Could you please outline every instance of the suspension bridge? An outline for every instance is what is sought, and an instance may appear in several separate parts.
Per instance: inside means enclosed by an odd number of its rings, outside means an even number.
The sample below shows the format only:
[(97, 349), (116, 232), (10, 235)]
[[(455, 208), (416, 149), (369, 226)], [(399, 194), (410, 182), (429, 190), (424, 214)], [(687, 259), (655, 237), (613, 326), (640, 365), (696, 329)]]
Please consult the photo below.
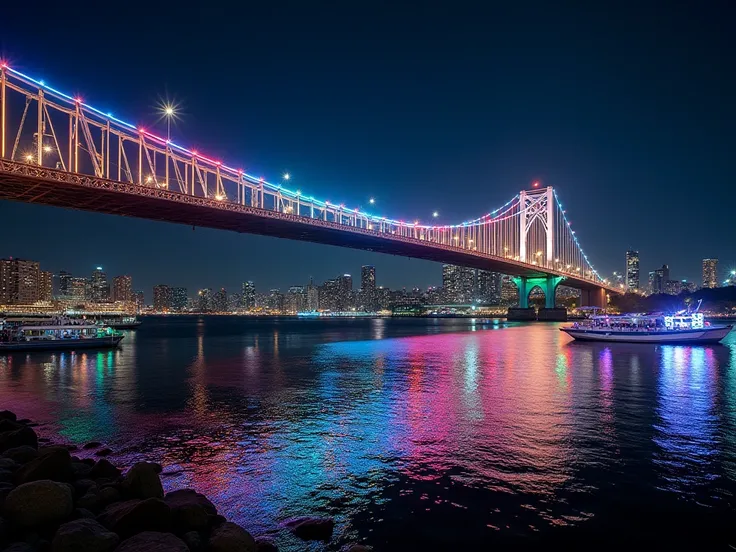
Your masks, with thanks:
[(488, 270), (511, 275), (519, 288), (520, 306), (526, 308), (530, 291), (538, 285), (545, 292), (547, 307), (554, 307), (555, 288), (559, 283), (581, 290), (583, 305), (606, 306), (606, 294), (622, 291), (598, 275), (580, 245), (553, 187), (544, 187), (521, 191), (503, 206), (478, 218), (451, 225), (426, 224), (418, 220), (397, 220), (320, 199), (276, 184), (171, 141), (144, 127), (135, 126), (85, 103), (83, 99), (65, 94), (4, 64), (0, 64), (0, 199), (48, 205), (356, 248)]

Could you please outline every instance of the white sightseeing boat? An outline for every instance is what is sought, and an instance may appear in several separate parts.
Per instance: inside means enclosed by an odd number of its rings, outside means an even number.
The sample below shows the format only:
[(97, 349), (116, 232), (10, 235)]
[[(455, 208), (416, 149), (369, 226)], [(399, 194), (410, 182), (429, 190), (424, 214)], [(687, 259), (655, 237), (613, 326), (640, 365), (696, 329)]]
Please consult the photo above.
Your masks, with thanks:
[(624, 342), (633, 343), (718, 343), (732, 330), (732, 325), (712, 325), (704, 320), (702, 313), (695, 312), (691, 314), (655, 315), (628, 314), (624, 315), (596, 315), (560, 329), (574, 339), (584, 341)]
[(16, 351), (51, 350), (72, 350), (84, 348), (116, 348), (124, 336), (110, 327), (92, 323), (85, 320), (54, 316), (50, 318), (8, 318), (0, 319), (0, 353)]

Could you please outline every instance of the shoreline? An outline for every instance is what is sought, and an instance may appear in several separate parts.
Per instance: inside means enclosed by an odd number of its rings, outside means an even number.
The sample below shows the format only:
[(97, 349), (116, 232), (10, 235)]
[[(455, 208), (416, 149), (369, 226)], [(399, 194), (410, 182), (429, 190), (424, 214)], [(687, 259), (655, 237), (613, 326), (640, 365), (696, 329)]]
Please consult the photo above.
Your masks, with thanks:
[[(321, 541), (327, 544), (332, 539), (335, 522), (329, 517), (301, 517), (288, 520), (261, 536), (253, 536), (243, 527), (226, 519), (206, 496), (190, 488), (177, 488), (165, 493), (160, 476), (165, 468), (156, 462), (137, 462), (124, 471), (105, 458), (113, 452), (101, 442), (91, 442), (82, 446), (59, 444), (38, 435), (31, 420), (21, 419), (12, 411), (1, 410), (0, 418), (0, 552), (143, 552), (150, 549), (159, 552), (276, 552), (278, 547), (271, 537), (280, 531), (287, 531), (302, 541)], [(342, 549), (348, 552), (367, 552), (373, 548), (359, 544), (349, 544)], [(94, 456), (83, 458), (77, 455), (77, 451)]]

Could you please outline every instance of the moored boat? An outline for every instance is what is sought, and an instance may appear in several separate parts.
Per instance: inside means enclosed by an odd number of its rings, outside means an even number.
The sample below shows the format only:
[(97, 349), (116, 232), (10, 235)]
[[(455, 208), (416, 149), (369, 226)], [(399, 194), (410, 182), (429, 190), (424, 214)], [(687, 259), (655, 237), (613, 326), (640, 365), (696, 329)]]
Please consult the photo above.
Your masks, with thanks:
[(676, 344), (691, 343), (716, 343), (725, 338), (732, 329), (732, 325), (712, 325), (704, 320), (702, 313), (691, 314), (655, 315), (628, 314), (624, 315), (598, 315), (559, 329), (574, 339), (584, 341), (624, 342), (631, 343), (672, 343)]
[(0, 319), (0, 352), (43, 350), (73, 350), (85, 348), (116, 348), (124, 336), (110, 327), (91, 323), (84, 320), (76, 320), (63, 317), (53, 317), (44, 319), (35, 318), (33, 319), (15, 318)]

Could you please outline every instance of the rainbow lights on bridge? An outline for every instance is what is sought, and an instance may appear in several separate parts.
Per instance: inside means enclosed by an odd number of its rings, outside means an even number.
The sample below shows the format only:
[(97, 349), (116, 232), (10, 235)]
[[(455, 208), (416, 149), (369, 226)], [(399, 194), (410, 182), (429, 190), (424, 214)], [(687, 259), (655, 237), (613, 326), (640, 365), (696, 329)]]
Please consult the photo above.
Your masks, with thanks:
[[(393, 219), (316, 198), (271, 182), (172, 141), (168, 125), (175, 109), (167, 113), (167, 139), (142, 126), (136, 126), (84, 102), (82, 98), (66, 94), (5, 64), (0, 64), (0, 159), (11, 162), (6, 171), (23, 172), (18, 164), (55, 170), (74, 175), (86, 175), (100, 180), (95, 185), (102, 186), (102, 180), (127, 185), (125, 191), (175, 201), (193, 201), (182, 196), (198, 199), (197, 205), (232, 209), (233, 205), (251, 208), (247, 213), (277, 214), (279, 219), (324, 226), (337, 225), (351, 231), (377, 235), (383, 239), (419, 242), (423, 246), (487, 257), (509, 264), (509, 273), (547, 274), (598, 285), (611, 291), (616, 290), (599, 276), (582, 249), (556, 193), (551, 187), (534, 187), (515, 196), (502, 206), (477, 218), (456, 224), (440, 225)], [(60, 179), (55, 173), (45, 172), (45, 178)], [(7, 198), (28, 201), (36, 199), (24, 196)], [(289, 172), (282, 179), (290, 181)]]

